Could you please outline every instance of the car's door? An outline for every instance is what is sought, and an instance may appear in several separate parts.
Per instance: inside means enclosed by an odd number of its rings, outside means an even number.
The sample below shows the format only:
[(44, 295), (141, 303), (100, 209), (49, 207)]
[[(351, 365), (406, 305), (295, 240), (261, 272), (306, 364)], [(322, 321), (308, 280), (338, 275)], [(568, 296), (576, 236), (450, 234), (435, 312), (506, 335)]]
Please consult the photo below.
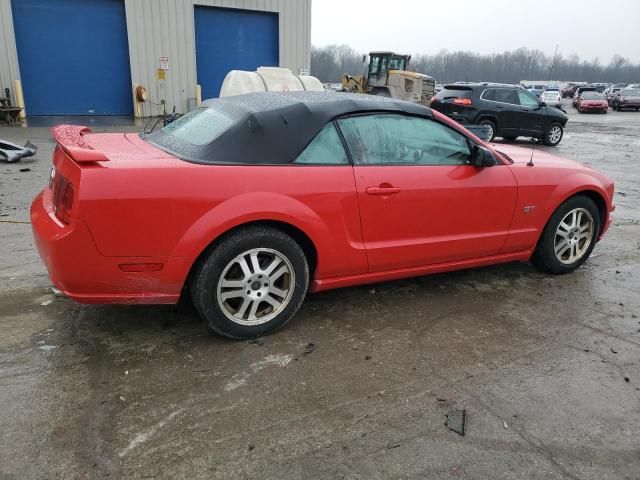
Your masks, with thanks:
[(518, 117), (521, 131), (520, 135), (529, 136), (534, 136), (541, 135), (545, 132), (546, 108), (541, 106), (541, 102), (532, 94), (523, 90), (517, 90), (518, 101), (520, 105)]
[(492, 91), (493, 105), (496, 110), (498, 119), (498, 124), (497, 128), (500, 136), (513, 137), (521, 135), (518, 115), (520, 107), (518, 101), (515, 89), (509, 88), (497, 88)]
[(338, 121), (354, 164), (355, 179), (360, 209), (363, 238), (369, 261), (369, 271), (382, 271), (489, 256), (499, 253), (506, 240), (516, 201), (516, 182), (509, 166), (501, 164), (496, 166), (481, 168), (470, 166), (470, 144), (465, 136), (454, 129), (434, 119), (387, 113), (377, 113), (343, 118)]

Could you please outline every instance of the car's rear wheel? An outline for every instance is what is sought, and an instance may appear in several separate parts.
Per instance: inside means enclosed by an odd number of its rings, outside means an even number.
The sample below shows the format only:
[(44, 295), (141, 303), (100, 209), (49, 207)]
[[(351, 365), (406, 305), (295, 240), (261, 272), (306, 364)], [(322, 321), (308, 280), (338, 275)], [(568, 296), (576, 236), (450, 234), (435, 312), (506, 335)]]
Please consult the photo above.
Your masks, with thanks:
[(490, 142), (494, 140), (496, 135), (496, 124), (491, 120), (487, 119), (483, 119), (478, 123), (480, 126), (484, 126), (489, 128), (491, 134), (488, 141)]
[(211, 329), (217, 333), (232, 339), (243, 339), (254, 338), (271, 333), (285, 325), (299, 309), (305, 296), (309, 280), (309, 269), (304, 252), (292, 238), (280, 230), (264, 227), (249, 227), (231, 234), (213, 247), (207, 257), (199, 263), (190, 286), (193, 302), (200, 315), (207, 321)]
[(621, 106), (618, 104), (616, 110), (619, 112), (623, 111), (622, 110)]
[(555, 146), (559, 144), (563, 136), (563, 127), (558, 123), (552, 123), (548, 128), (544, 135), (543, 140), (544, 143), (549, 146)]
[(558, 208), (547, 223), (532, 259), (532, 263), (538, 268), (543, 271), (556, 274), (570, 273), (583, 264), (589, 257), (595, 245), (600, 228), (600, 218), (598, 210), (592, 199), (582, 195), (578, 195), (569, 199)]

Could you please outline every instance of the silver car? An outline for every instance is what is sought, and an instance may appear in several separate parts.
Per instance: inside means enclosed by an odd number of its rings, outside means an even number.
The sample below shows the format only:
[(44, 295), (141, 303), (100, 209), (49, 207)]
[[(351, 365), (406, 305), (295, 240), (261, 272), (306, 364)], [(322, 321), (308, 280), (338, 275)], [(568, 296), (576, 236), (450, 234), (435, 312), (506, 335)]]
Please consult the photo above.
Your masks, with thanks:
[(557, 90), (545, 90), (541, 95), (540, 100), (546, 103), (546, 105), (551, 106), (557, 108), (561, 108), (561, 93)]

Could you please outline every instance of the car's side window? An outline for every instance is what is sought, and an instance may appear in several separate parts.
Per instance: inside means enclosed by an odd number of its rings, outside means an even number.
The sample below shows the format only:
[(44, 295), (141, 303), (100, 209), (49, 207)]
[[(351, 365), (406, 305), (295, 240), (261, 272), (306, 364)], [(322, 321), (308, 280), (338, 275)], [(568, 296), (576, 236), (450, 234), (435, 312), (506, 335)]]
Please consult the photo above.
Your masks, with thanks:
[(495, 101), (505, 103), (513, 104), (518, 105), (518, 100), (515, 91), (516, 90), (503, 88), (504, 89), (495, 89)]
[(518, 97), (520, 105), (527, 107), (539, 107), (539, 101), (531, 94), (525, 91), (519, 90), (518, 93)]
[(323, 128), (294, 161), (294, 163), (305, 164), (319, 164), (332, 165), (339, 164), (341, 165), (350, 163), (340, 138), (332, 121)]
[(470, 149), (466, 137), (453, 129), (431, 119), (394, 114), (373, 114), (369, 115), (349, 117), (337, 121), (344, 135), (355, 164), (366, 165), (468, 165), (470, 161)]

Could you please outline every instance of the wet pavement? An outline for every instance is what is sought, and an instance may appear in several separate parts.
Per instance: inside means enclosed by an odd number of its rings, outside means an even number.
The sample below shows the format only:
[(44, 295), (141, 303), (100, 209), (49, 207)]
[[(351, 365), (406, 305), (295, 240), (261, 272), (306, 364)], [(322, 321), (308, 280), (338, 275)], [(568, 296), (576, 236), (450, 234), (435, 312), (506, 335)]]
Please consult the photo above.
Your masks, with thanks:
[[(538, 147), (598, 167), (617, 181), (615, 222), (588, 262), (574, 274), (558, 277), (542, 275), (526, 264), (506, 265), (310, 295), (297, 316), (284, 330), (255, 342), (231, 342), (210, 333), (189, 307), (81, 306), (47, 291), (50, 284), (34, 250), (28, 220), (29, 201), (47, 181), (53, 144), (46, 128), (0, 128), (0, 137), (17, 143), (29, 139), (41, 148), (37, 156), (14, 165), (0, 164), (0, 216), (0, 271), (0, 479), (36, 478), (338, 478), (640, 479), (640, 136), (640, 114), (633, 112), (579, 115), (568, 106), (571, 121), (558, 148)], [(446, 415), (465, 410), (464, 437), (448, 429)], [(93, 130), (118, 130), (108, 125)]]

